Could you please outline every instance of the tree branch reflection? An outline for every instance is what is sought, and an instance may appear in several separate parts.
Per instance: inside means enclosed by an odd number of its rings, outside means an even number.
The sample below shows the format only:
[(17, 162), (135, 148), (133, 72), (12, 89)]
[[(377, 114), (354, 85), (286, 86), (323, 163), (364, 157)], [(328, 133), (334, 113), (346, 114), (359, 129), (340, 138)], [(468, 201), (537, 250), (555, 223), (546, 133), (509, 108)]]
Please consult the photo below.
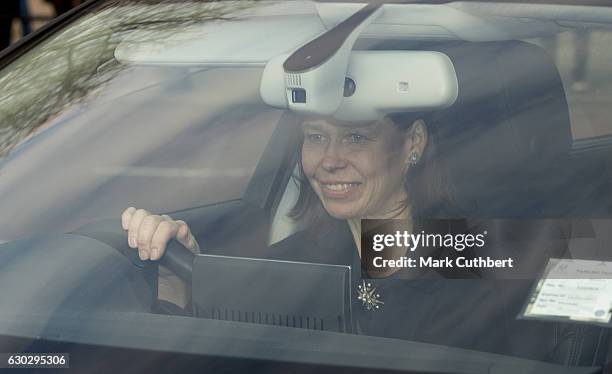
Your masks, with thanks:
[(208, 22), (231, 22), (244, 18), (244, 11), (258, 5), (256, 1), (207, 2), (195, 0), (184, 2), (132, 1), (119, 0), (105, 4), (78, 20), (56, 35), (36, 47), (0, 72), (0, 157), (5, 155), (17, 144), (35, 134), (37, 130), (72, 106), (85, 103), (99, 92), (101, 88), (129, 66), (117, 62), (114, 56), (115, 48), (127, 39), (128, 46), (136, 48), (145, 43), (161, 49), (187, 41), (183, 35), (186, 28)]

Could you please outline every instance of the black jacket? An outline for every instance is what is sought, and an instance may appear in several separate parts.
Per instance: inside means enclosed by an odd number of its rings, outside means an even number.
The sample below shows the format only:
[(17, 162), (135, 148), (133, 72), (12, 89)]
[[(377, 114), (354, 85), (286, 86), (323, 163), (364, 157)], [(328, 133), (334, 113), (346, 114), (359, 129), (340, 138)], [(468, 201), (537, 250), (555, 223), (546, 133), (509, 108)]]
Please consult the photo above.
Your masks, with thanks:
[(544, 361), (552, 361), (560, 334), (558, 323), (521, 320), (517, 318), (533, 284), (533, 280), (460, 279), (449, 279), (442, 274), (424, 279), (404, 279), (399, 272), (389, 278), (365, 280), (376, 288), (380, 298), (384, 303), (378, 311), (367, 310), (357, 298), (357, 286), (362, 283), (360, 260), (348, 225), (343, 221), (334, 221), (318, 228), (299, 232), (267, 248), (264, 254), (265, 258), (321, 263), (350, 265), (352, 269), (352, 297), (353, 313), (359, 333), (370, 335), (409, 340), (503, 354)]

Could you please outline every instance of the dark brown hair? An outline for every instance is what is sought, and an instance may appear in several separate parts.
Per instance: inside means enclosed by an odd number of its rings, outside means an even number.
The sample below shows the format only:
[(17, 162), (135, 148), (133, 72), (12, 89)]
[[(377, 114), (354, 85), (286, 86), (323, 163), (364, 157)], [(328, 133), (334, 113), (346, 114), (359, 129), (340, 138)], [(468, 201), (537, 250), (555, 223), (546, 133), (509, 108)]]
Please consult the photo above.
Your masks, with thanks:
[[(424, 121), (427, 129), (427, 144), (417, 164), (408, 168), (404, 180), (404, 187), (409, 200), (405, 202), (405, 207), (410, 207), (412, 218), (418, 220), (430, 218), (449, 218), (453, 216), (457, 205), (454, 198), (453, 189), (447, 167), (439, 151), (439, 129), (431, 123), (430, 118), (422, 113), (398, 113), (387, 116), (400, 131), (409, 131), (416, 120), (420, 119)], [(304, 139), (302, 134), (297, 151), (298, 169), (297, 174), (293, 178), (299, 189), (299, 197), (288, 215), (294, 220), (305, 220), (312, 224), (323, 221), (330, 218), (303, 172), (301, 156), (301, 150)]]

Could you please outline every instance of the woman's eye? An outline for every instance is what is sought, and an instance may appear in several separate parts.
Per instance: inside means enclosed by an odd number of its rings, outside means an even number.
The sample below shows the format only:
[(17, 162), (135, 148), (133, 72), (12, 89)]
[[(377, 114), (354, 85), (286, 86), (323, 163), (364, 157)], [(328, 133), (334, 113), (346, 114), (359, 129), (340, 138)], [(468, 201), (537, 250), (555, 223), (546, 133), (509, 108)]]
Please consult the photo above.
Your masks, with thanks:
[(354, 143), (358, 144), (363, 143), (367, 140), (367, 137), (363, 135), (354, 133), (356, 134), (349, 134), (348, 137), (348, 142), (350, 143)]
[(326, 137), (324, 135), (320, 134), (308, 134), (306, 137), (309, 143), (316, 144), (322, 144), (326, 141)]

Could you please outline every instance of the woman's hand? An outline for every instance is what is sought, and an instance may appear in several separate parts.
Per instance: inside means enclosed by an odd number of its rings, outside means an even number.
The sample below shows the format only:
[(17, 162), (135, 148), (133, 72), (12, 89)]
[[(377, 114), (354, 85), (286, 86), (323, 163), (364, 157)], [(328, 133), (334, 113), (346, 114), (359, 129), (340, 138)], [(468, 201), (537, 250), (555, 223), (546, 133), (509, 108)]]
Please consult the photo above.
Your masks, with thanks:
[(121, 214), (122, 228), (128, 232), (128, 245), (132, 248), (138, 249), (139, 256), (141, 260), (159, 260), (163, 255), (170, 240), (175, 239), (188, 249), (196, 252), (199, 248), (198, 244), (186, 223), (180, 220), (173, 220), (170, 216), (164, 215), (155, 215), (143, 209), (137, 209), (133, 207), (129, 207)]

